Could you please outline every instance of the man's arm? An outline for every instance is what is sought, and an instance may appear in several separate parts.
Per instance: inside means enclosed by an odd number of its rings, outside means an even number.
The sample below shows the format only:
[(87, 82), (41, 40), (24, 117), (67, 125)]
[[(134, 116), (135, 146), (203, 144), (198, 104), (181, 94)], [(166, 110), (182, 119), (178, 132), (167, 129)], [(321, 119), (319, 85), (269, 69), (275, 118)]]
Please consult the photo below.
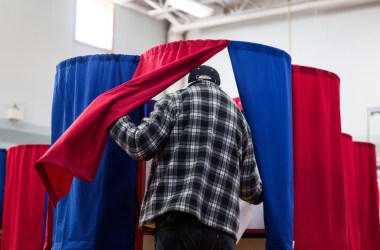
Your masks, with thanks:
[(242, 162), (240, 181), (240, 198), (252, 204), (259, 204), (263, 201), (262, 188), (262, 184), (255, 159), (253, 146), (251, 133), (249, 128), (247, 124), (247, 127), (243, 137)]
[(148, 118), (143, 119), (140, 125), (136, 126), (129, 116), (122, 117), (109, 127), (109, 131), (110, 135), (120, 147), (121, 147), (133, 158), (137, 160), (149, 160), (158, 152), (169, 137), (173, 124), (172, 111), (173, 113), (173, 104), (170, 98), (165, 98), (156, 103), (155, 107)]

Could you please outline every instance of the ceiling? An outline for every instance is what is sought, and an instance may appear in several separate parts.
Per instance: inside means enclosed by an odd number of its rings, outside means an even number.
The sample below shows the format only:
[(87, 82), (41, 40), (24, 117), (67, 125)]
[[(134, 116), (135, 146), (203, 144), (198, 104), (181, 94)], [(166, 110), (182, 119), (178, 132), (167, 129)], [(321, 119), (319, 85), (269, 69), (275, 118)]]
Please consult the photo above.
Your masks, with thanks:
[(184, 0), (107, 0), (116, 4), (130, 9), (151, 17), (158, 20), (167, 20), (170, 24), (170, 31), (173, 33), (182, 33), (194, 29), (201, 29), (225, 24), (257, 19), (274, 17), (282, 15), (287, 15), (310, 11), (332, 9), (338, 9), (350, 7), (354, 7), (365, 4), (379, 3), (380, 0), (199, 0), (201, 1), (189, 0), (212, 8), (213, 13), (209, 16), (200, 18), (185, 12), (173, 6), (173, 2)]

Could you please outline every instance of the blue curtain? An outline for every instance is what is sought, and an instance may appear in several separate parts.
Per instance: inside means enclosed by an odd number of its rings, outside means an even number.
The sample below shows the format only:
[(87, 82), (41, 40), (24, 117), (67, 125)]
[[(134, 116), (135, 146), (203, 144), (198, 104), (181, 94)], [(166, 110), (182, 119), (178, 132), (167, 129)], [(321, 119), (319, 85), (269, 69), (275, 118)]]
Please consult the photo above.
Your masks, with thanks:
[(2, 222), (3, 206), (4, 190), (5, 182), (5, 178), (6, 160), (6, 150), (4, 149), (0, 149), (0, 228), (2, 228)]
[(294, 208), (293, 181), (293, 149), (292, 130), (291, 59), (289, 55), (281, 50), (263, 45), (245, 42), (232, 41), (228, 47), (230, 57), (245, 116), (252, 130), (255, 152), (263, 183), (264, 201), (264, 219), (266, 235), (266, 249), (292, 249)]
[[(89, 184), (74, 177), (70, 193), (60, 201), (54, 211), (53, 249), (134, 249), (134, 220), (136, 205), (136, 172), (137, 162), (133, 160), (109, 138), (99, 168), (94, 181)], [(139, 61), (139, 56), (107, 54), (108, 55), (96, 55), (77, 57), (66, 60), (58, 64), (56, 73), (52, 112), (52, 143), (54, 143), (82, 112), (98, 95), (131, 79)], [(140, 112), (136, 110), (129, 114), (135, 122), (139, 121)], [(91, 146), (87, 149), (91, 151)]]

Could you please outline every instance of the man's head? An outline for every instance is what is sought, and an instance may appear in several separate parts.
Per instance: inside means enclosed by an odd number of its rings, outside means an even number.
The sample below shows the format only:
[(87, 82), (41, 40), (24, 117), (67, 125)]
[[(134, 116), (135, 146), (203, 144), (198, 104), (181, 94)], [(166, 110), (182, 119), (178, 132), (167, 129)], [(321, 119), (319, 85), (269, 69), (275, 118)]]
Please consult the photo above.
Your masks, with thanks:
[(200, 65), (190, 71), (189, 77), (188, 79), (188, 83), (191, 83), (198, 80), (208, 80), (215, 83), (215, 84), (220, 85), (220, 77), (218, 72), (213, 68), (209, 66), (205, 65)]

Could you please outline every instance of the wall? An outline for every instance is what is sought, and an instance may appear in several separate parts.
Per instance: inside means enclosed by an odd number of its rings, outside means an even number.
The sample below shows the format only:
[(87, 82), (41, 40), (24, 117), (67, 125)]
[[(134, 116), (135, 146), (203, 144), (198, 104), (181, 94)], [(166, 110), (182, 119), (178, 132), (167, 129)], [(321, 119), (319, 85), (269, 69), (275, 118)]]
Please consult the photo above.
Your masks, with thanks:
[[(60, 61), (73, 57), (84, 55), (110, 53), (74, 41), (75, 15), (76, 0), (36, 0), (32, 1), (24, 0), (0, 0), (0, 52), (1, 56), (0, 65), (0, 147), (7, 147), (12, 144), (19, 142), (17, 135), (13, 136), (15, 142), (2, 142), (2, 134), (21, 129), (25, 132), (33, 134), (37, 125), (38, 135), (42, 129), (43, 137), (41, 142), (45, 143), (46, 134), (50, 132), (52, 98), (54, 82), (55, 68)], [(152, 47), (166, 42), (166, 24), (121, 7), (115, 6), (114, 43), (114, 49), (111, 53), (132, 54), (139, 54)], [(25, 119), (21, 125), (10, 122), (6, 119), (7, 109), (16, 103), (25, 110)]]
[[(367, 108), (374, 107), (380, 107), (380, 22), (380, 5), (372, 5), (359, 8), (320, 12), (316, 11), (301, 15), (293, 15), (291, 26), (291, 44), (289, 44), (288, 27), (288, 21), (286, 16), (268, 20), (255, 21), (226, 25), (200, 30), (189, 31), (186, 39), (203, 39), (207, 38), (214, 39), (227, 39), (253, 42), (271, 46), (284, 50), (291, 54), (293, 64), (316, 67), (334, 72), (341, 78), (341, 108), (342, 130), (353, 136), (355, 140), (366, 140), (367, 130)], [(237, 94), (234, 85), (225, 83), (233, 80), (232, 71), (227, 54), (224, 50), (219, 59), (212, 59), (210, 63), (222, 70), (225, 78), (224, 88), (233, 95)]]

